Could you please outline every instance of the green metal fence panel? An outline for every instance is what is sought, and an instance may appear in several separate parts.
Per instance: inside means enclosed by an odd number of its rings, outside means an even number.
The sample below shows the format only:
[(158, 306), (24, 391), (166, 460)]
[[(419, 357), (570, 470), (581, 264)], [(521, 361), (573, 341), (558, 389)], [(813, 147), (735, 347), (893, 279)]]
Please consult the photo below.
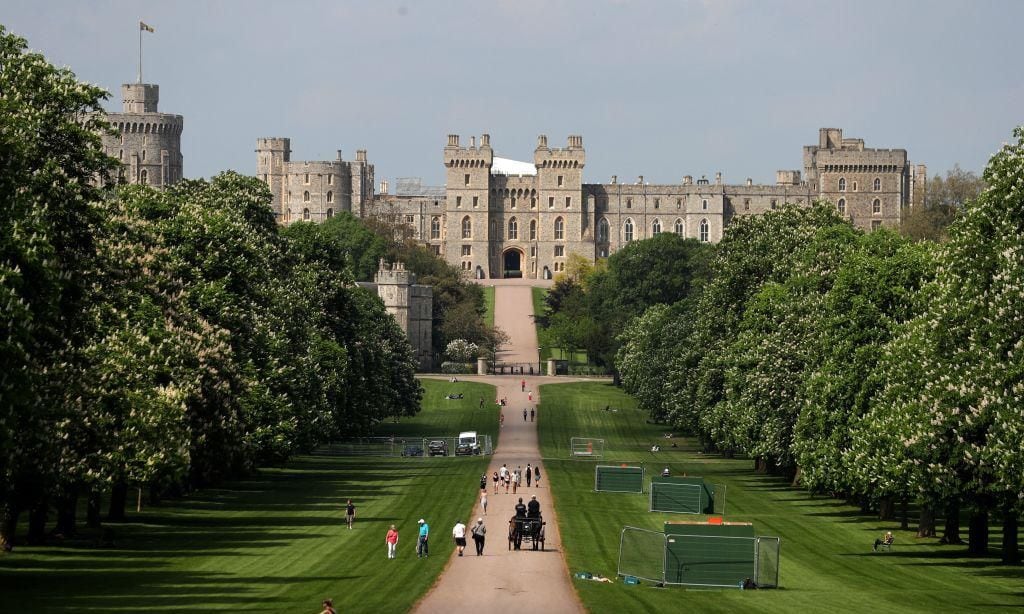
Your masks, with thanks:
[(597, 465), (595, 469), (595, 491), (604, 492), (618, 492), (643, 493), (644, 479), (644, 467), (630, 466), (609, 466)]

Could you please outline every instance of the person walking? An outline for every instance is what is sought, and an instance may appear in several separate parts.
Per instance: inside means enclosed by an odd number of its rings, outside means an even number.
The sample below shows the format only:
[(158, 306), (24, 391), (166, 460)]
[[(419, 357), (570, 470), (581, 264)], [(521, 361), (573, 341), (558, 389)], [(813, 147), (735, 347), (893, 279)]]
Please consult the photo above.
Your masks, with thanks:
[(539, 489), (540, 486), (541, 476), (541, 471), (539, 465), (538, 465), (534, 467), (535, 477), (535, 481), (536, 485)]
[(347, 526), (350, 531), (353, 527), (355, 513), (355, 507), (350, 498), (346, 505), (346, 516)]
[(497, 471), (494, 471), (492, 476), (494, 487), (494, 494), (498, 494), (499, 475)]
[(504, 423), (504, 416), (503, 412), (500, 412), (499, 417), (499, 427), (502, 428)]
[(527, 420), (528, 413), (527, 409), (524, 408), (523, 413), (523, 419), (525, 423)]
[(452, 533), (459, 558), (463, 556), (463, 552), (466, 545), (466, 540), (465, 535), (467, 526), (460, 521), (457, 521), (453, 528)]
[(512, 490), (513, 494), (516, 494), (518, 486), (520, 473), (518, 469), (513, 471), (511, 476), (512, 486)]
[(525, 472), (526, 484), (528, 488), (531, 486), (532, 474), (532, 469), (530, 464), (528, 462)]
[(487, 485), (487, 477), (486, 472), (485, 472), (481, 474), (480, 481), (480, 489), (486, 491)]
[(483, 511), (486, 516), (487, 510), (488, 501), (486, 488), (481, 491), (480, 502)]
[(483, 518), (478, 518), (477, 523), (472, 527), (471, 531), (473, 540), (474, 540), (477, 556), (482, 556), (484, 548), (485, 542), (486, 528), (483, 521)]
[(530, 411), (530, 421), (533, 422), (534, 422), (535, 416), (535, 408), (531, 408)]
[(396, 550), (399, 536), (395, 525), (392, 524), (386, 535), (386, 540), (388, 559), (392, 559), (396, 558)]
[(485, 404), (484, 397), (481, 396), (479, 402), (479, 409), (483, 409)]
[(522, 379), (521, 382), (521, 391), (524, 392), (525, 392), (525, 387), (526, 383), (525, 379)]
[(424, 519), (420, 518), (418, 522), (419, 526), (419, 534), (417, 548), (417, 554), (418, 558), (428, 557), (429, 553), (429, 546), (428, 542), (429, 534), (429, 526)]

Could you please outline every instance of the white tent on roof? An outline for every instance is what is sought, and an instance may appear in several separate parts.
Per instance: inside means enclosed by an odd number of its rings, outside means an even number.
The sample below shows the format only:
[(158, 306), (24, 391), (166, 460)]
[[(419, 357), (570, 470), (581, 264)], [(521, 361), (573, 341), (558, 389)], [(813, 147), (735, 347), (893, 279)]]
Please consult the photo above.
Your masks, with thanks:
[(519, 161), (497, 157), (494, 156), (491, 169), (491, 174), (504, 175), (536, 176), (536, 166), (532, 163)]

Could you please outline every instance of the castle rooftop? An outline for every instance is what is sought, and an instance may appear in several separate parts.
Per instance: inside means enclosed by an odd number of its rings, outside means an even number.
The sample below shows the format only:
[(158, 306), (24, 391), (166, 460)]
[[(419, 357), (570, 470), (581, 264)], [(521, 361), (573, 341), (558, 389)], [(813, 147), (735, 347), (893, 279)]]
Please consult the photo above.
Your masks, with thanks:
[(533, 163), (518, 161), (494, 156), (490, 174), (498, 175), (536, 176), (536, 167)]

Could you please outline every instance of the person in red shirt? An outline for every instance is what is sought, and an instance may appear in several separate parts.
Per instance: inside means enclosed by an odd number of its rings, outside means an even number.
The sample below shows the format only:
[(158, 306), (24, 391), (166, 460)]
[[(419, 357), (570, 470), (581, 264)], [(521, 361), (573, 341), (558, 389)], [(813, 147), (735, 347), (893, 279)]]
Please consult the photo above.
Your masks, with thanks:
[(392, 524), (386, 535), (386, 541), (388, 556), (390, 560), (396, 558), (396, 550), (399, 536), (395, 526)]

